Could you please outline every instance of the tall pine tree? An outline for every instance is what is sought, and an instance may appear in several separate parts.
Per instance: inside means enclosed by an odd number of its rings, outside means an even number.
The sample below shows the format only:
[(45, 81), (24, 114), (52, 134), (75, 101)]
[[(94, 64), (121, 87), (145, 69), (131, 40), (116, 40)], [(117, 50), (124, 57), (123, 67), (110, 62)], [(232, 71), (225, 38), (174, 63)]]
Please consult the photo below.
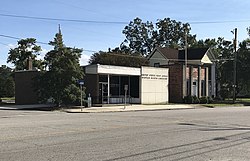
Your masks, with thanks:
[(41, 100), (45, 100), (52, 99), (57, 106), (66, 105), (72, 104), (78, 102), (80, 99), (80, 89), (76, 82), (80, 79), (82, 79), (84, 74), (80, 66), (79, 61), (81, 55), (82, 49), (66, 47), (63, 42), (63, 37), (59, 26), (59, 32), (55, 36), (54, 40), (49, 43), (51, 45), (55, 48), (46, 54), (44, 59), (45, 61), (47, 71), (43, 72), (38, 81), (39, 85), (38, 92)]

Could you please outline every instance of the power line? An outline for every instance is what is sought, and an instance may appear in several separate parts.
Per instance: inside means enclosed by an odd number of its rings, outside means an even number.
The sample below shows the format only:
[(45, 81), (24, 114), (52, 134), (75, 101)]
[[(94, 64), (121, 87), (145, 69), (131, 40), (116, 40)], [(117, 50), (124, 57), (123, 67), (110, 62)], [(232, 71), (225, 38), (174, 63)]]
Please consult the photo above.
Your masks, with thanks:
[(4, 45), (9, 47), (9, 45), (5, 43), (0, 42), (0, 44)]
[(57, 4), (60, 3), (62, 5), (69, 7), (71, 7), (79, 9), (92, 13), (99, 15), (106, 16), (104, 17), (108, 17), (111, 18), (109, 17), (123, 19), (125, 18), (117, 17), (116, 15), (112, 14), (113, 15), (109, 14), (108, 15), (105, 11), (104, 13), (99, 11), (100, 10), (96, 11), (92, 10), (88, 8), (83, 7), (78, 5), (74, 5), (70, 3), (63, 2), (58, 0), (50, 0), (56, 2)]
[[(23, 38), (20, 38), (12, 36), (0, 34), (0, 37), (3, 37), (17, 40), (21, 40)], [(93, 53), (97, 52), (97, 51), (86, 49), (81, 49), (84, 51), (89, 52), (93, 52)], [(38, 44), (42, 44), (50, 46), (49, 44), (44, 42), (36, 41)], [(5, 44), (0, 42), (0, 44), (2, 44), (8, 46), (10, 45)]]
[(223, 20), (219, 21), (195, 21), (191, 22), (193, 21), (189, 22), (189, 24), (216, 24), (231, 23), (246, 22), (250, 22), (250, 20), (230, 20), (232, 21), (227, 20), (229, 21)]
[[(13, 37), (15, 36), (4, 35), (0, 34), (1, 37), (3, 37), (17, 40), (21, 40), (23, 38)], [(37, 41), (37, 43), (46, 45), (50, 45), (48, 43)]]
[[(98, 21), (90, 20), (72, 19), (54, 18), (43, 17), (29, 16), (22, 15), (6, 14), (0, 13), (0, 16), (5, 17), (17, 18), (28, 19), (42, 20), (51, 21), (57, 21), (68, 22), (83, 23), (87, 23), (104, 24), (124, 24), (126, 25), (130, 22), (118, 21)], [(218, 21), (192, 21), (187, 23), (192, 24), (217, 24), (222, 23), (220, 24), (227, 23), (231, 23), (246, 22), (250, 22), (250, 20), (222, 20)]]
[(57, 21), (68, 22), (83, 23), (87, 23), (104, 24), (126, 24), (129, 22), (109, 21), (100, 21), (88, 20), (72, 19), (66, 19), (54, 18), (40, 17), (30, 16), (18, 15), (8, 14), (4, 14), (0, 13), (0, 16), (5, 17), (19, 18), (28, 19), (42, 20), (51, 21)]

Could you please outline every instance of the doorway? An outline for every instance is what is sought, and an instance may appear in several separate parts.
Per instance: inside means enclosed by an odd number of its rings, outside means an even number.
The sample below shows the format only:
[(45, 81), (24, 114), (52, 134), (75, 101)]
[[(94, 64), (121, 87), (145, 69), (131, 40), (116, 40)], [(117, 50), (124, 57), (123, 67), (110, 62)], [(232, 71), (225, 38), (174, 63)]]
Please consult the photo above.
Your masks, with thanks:
[(100, 99), (101, 100), (99, 100), (101, 104), (107, 104), (108, 102), (108, 83), (106, 82), (100, 82), (99, 85)]

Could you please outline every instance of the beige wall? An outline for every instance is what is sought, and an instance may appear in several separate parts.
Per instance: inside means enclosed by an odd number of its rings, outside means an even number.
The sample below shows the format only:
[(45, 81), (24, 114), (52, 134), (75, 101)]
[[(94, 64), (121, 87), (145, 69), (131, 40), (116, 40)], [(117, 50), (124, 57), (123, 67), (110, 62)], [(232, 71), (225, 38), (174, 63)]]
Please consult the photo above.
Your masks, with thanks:
[(163, 57), (161, 53), (160, 53), (156, 50), (155, 52), (150, 59), (150, 66), (154, 66), (155, 63), (160, 63), (160, 65), (167, 65), (167, 63), (166, 58)]
[(146, 67), (142, 67), (141, 70), (141, 103), (144, 104), (164, 104), (168, 103), (169, 99), (168, 88), (168, 68), (162, 68)]

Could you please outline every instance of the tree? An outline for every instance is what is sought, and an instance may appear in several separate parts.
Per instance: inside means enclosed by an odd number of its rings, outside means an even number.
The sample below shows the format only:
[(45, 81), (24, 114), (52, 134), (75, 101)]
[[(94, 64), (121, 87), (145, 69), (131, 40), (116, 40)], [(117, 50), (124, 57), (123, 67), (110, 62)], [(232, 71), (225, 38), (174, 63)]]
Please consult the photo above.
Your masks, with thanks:
[(250, 95), (250, 75), (245, 73), (250, 73), (250, 50), (248, 44), (249, 46), (250, 39), (245, 39), (247, 40), (243, 40), (239, 45), (239, 48), (237, 52), (237, 86), (238, 92), (240, 92), (244, 95)]
[(40, 60), (36, 60), (37, 56), (41, 50), (41, 47), (37, 45), (36, 44), (36, 39), (32, 38), (28, 38), (26, 39), (22, 39), (18, 41), (18, 45), (16, 48), (12, 49), (9, 50), (7, 61), (9, 63), (13, 63), (15, 66), (15, 70), (22, 70), (27, 69), (28, 65), (28, 60), (31, 59), (33, 63), (33, 67), (37, 67), (37, 68), (41, 69), (41, 62)]
[(130, 48), (130, 50), (134, 53), (138, 53), (144, 56), (146, 56), (157, 46), (166, 47), (179, 48), (183, 48), (185, 43), (185, 34), (187, 34), (188, 39), (189, 43), (191, 43), (195, 42), (195, 40), (196, 36), (190, 34), (191, 27), (188, 23), (184, 23), (178, 22), (169, 18), (166, 18), (162, 20), (160, 18), (155, 25), (151, 22), (147, 21), (148, 22), (143, 22), (140, 18), (136, 18), (128, 24), (123, 31), (123, 35), (124, 33), (126, 38), (120, 47), (125, 49)]
[(137, 67), (146, 66), (150, 63), (148, 61), (145, 57), (138, 55), (129, 55), (125, 53), (123, 53), (118, 49), (117, 48), (112, 51), (108, 52), (105, 52), (101, 51), (93, 54), (90, 59), (89, 62), (91, 64), (95, 64), (112, 65), (122, 66)]
[(14, 87), (15, 89), (13, 75), (12, 69), (4, 65), (3, 64), (0, 68), (0, 98), (3, 97), (14, 97), (14, 91), (15, 93)]
[(145, 55), (150, 52), (152, 51), (155, 46), (154, 38), (156, 38), (156, 31), (154, 31), (154, 27), (153, 23), (148, 21), (145, 23), (139, 18), (135, 18), (134, 20), (129, 23), (129, 25), (125, 27), (122, 33), (125, 34), (126, 38), (124, 41), (124, 45), (126, 43), (128, 43), (129, 47), (132, 51), (132, 52)]
[(80, 90), (77, 84), (77, 80), (83, 79), (83, 71), (80, 66), (79, 61), (81, 54), (82, 50), (77, 48), (71, 48), (64, 45), (60, 28), (58, 33), (56, 34), (54, 40), (49, 43), (51, 45), (55, 48), (48, 52), (45, 56), (45, 62), (47, 71), (42, 72), (39, 78), (37, 83), (39, 84), (37, 89), (39, 94), (40, 100), (45, 101), (49, 99), (52, 99), (54, 103), (58, 106), (62, 104), (66, 105), (78, 102), (80, 99)]
[(171, 18), (164, 18), (163, 20), (159, 19), (157, 23), (156, 22), (157, 32), (157, 41), (158, 45), (163, 47), (178, 48), (184, 48), (185, 44), (185, 35), (187, 34), (188, 43), (190, 44), (194, 43), (196, 39), (196, 35), (192, 35), (190, 34), (191, 28), (189, 24), (188, 23), (184, 23), (174, 20), (169, 19)]

